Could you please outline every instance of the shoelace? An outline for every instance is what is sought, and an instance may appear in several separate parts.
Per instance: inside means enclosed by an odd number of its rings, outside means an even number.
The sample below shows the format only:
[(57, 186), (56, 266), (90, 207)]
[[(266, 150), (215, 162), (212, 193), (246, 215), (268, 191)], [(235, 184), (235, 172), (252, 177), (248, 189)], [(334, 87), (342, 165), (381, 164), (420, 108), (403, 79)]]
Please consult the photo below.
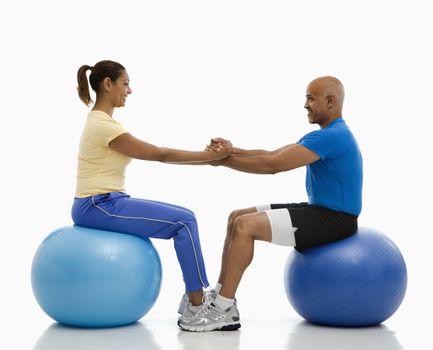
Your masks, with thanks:
[(203, 316), (207, 314), (212, 311), (216, 307), (212, 304), (213, 302), (212, 298), (205, 294), (202, 299), (202, 308), (195, 314), (198, 316)]

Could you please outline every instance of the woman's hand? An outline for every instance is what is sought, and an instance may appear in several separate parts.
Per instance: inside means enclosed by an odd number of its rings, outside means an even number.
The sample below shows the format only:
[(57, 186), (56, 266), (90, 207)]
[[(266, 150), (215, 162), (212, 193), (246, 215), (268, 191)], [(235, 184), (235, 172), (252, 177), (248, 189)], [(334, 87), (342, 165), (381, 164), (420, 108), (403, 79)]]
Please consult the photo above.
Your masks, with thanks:
[(228, 140), (221, 138), (213, 138), (212, 140), (211, 138), (211, 143), (206, 148), (207, 151), (221, 152), (225, 152), (229, 155), (233, 153), (233, 147), (232, 143)]
[(212, 138), (210, 144), (206, 146), (205, 150), (210, 152), (214, 152), (219, 154), (223, 157), (218, 160), (215, 160), (208, 163), (211, 165), (217, 166), (223, 164), (225, 158), (229, 157), (233, 152), (233, 146), (231, 142), (222, 138)]

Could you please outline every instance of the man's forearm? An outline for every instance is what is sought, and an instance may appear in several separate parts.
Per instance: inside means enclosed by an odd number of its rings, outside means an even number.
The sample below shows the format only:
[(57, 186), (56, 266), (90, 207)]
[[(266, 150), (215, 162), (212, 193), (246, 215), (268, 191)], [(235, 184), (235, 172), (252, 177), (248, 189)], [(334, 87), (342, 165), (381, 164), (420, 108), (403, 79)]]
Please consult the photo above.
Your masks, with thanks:
[(252, 156), (268, 155), (272, 152), (270, 152), (266, 150), (261, 150), (257, 149), (253, 150), (248, 150), (234, 147), (232, 155), (240, 157), (245, 156), (245, 157)]
[(232, 169), (244, 172), (258, 174), (273, 174), (276, 172), (273, 166), (271, 161), (270, 156), (265, 154), (266, 155), (248, 156), (244, 155), (236, 156), (231, 156), (222, 160), (217, 161), (217, 165), (228, 167)]

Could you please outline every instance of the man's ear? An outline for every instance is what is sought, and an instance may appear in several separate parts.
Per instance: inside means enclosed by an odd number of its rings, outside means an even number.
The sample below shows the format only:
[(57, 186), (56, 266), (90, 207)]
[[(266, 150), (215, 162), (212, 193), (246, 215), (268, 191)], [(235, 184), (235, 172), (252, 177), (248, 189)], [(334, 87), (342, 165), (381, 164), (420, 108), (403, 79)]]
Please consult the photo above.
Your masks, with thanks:
[(326, 97), (327, 103), (327, 107), (331, 108), (335, 103), (336, 101), (335, 97), (331, 95), (327, 95)]

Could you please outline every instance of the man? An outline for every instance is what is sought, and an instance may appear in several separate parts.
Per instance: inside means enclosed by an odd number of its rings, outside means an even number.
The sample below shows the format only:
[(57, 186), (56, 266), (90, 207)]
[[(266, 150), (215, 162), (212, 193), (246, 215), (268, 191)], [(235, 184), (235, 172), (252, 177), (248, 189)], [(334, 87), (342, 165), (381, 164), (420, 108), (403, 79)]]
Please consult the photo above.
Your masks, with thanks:
[[(306, 187), (308, 195), (308, 203), (274, 204), (235, 210), (228, 219), (227, 234), (223, 250), (221, 271), (215, 290), (210, 293), (209, 300), (201, 310), (195, 313), (190, 312), (180, 317), (178, 324), (183, 329), (191, 331), (231, 330), (240, 328), (240, 320), (235, 298), (236, 291), (245, 270), (253, 259), (254, 241), (259, 240), (286, 246), (293, 246), (300, 250), (319, 244), (323, 244), (346, 238), (357, 231), (357, 218), (361, 211), (362, 191), (362, 157), (356, 141), (342, 117), (342, 110), (344, 98), (344, 88), (341, 82), (335, 77), (326, 76), (315, 79), (307, 86), (305, 108), (308, 112), (308, 119), (310, 123), (319, 125), (320, 129), (307, 134), (294, 144), (290, 144), (273, 151), (233, 149), (232, 156), (212, 164), (225, 166), (240, 171), (261, 174), (273, 174), (290, 170), (307, 165), (306, 180)], [(218, 147), (229, 141), (220, 138), (213, 139), (209, 148)]]

